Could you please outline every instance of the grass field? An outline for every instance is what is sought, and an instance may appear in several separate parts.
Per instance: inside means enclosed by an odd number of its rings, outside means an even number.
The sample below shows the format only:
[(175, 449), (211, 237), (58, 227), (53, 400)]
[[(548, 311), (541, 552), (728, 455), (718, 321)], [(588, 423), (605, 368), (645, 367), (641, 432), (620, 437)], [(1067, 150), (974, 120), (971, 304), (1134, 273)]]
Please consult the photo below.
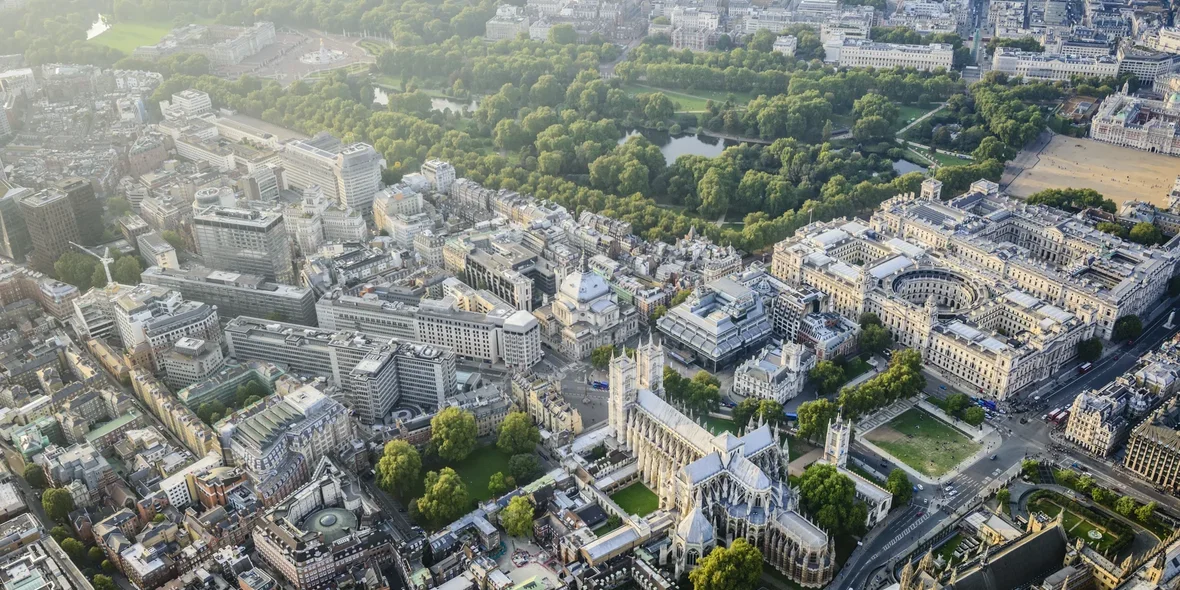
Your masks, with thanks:
[(865, 433), (867, 439), (911, 467), (929, 476), (936, 477), (944, 474), (980, 449), (981, 445), (974, 442), (948, 425), (922, 410), (911, 408), (884, 425)]
[(923, 149), (912, 147), (906, 148), (906, 159), (921, 165), (927, 165), (927, 160), (932, 158), (940, 166), (946, 167), (968, 165), (974, 163), (972, 161), (940, 152), (932, 154), (928, 151)]
[(716, 418), (709, 416), (705, 416), (704, 420), (706, 429), (715, 435), (725, 432), (736, 432), (737, 428), (732, 420), (720, 418)]
[(609, 496), (630, 515), (646, 516), (658, 508), (659, 500), (655, 493), (642, 484), (637, 482)]
[(899, 115), (896, 124), (898, 128), (901, 128), (925, 114), (933, 110), (933, 107), (929, 108), (924, 108), (907, 105), (897, 105), (899, 109)]
[(488, 483), (491, 476), (497, 472), (503, 472), (505, 476), (509, 474), (508, 463), (510, 456), (502, 452), (494, 445), (486, 445), (475, 450), (464, 460), (450, 466), (458, 473), (465, 483), (470, 499), (481, 502), (490, 498), (491, 494), (488, 489)]
[[(1063, 525), (1068, 535), (1072, 538), (1080, 538), (1092, 548), (1100, 552), (1107, 550), (1117, 541), (1117, 537), (1103, 528), (1080, 516), (1066, 509), (1063, 519)], [(1045, 498), (1040, 498), (1030, 503), (1028, 507), (1030, 512), (1042, 512), (1051, 517), (1055, 517), (1063, 510), (1061, 506)], [(1100, 539), (1094, 539), (1089, 536), (1090, 531), (1097, 531), (1102, 535)]]
[(173, 28), (170, 22), (134, 22), (116, 23), (108, 30), (89, 41), (119, 50), (129, 55), (139, 46), (155, 44)]
[(678, 112), (694, 112), (705, 111), (707, 100), (712, 100), (716, 103), (723, 103), (732, 95), (736, 104), (743, 106), (755, 97), (752, 93), (746, 92), (736, 93), (702, 90), (680, 91), (654, 87), (641, 84), (623, 84), (623, 90), (632, 96), (646, 93), (661, 92), (673, 101), (679, 103)]
[(948, 565), (954, 560), (954, 553), (964, 539), (961, 534), (956, 534), (952, 537), (935, 552), (935, 556), (941, 556)]

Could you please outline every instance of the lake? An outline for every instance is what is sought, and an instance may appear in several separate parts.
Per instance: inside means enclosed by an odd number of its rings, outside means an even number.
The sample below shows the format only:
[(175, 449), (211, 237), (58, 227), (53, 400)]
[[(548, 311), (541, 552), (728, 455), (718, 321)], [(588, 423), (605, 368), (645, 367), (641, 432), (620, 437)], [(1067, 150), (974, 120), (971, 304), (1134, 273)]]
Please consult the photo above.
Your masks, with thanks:
[[(474, 111), (478, 106), (478, 101), (473, 99), (469, 102), (465, 103), (446, 98), (435, 97), (431, 99), (432, 110), (438, 112), (443, 112), (447, 110), (464, 113)], [(374, 102), (381, 105), (388, 105), (388, 92), (383, 88), (378, 86), (374, 88)]]
[(697, 155), (711, 158), (719, 156), (727, 147), (738, 145), (738, 142), (703, 135), (683, 134), (673, 135), (664, 131), (641, 129), (632, 129), (618, 142), (621, 144), (631, 137), (640, 135), (646, 138), (653, 144), (660, 148), (668, 164), (673, 164), (681, 155)]
[(893, 169), (900, 175), (902, 175), (913, 172), (918, 172), (925, 173), (929, 170), (925, 167), (918, 165), (907, 160), (902, 159), (893, 162), (892, 165)]
[(110, 29), (112, 27), (100, 13), (87, 31), (86, 39), (89, 40), (94, 38)]

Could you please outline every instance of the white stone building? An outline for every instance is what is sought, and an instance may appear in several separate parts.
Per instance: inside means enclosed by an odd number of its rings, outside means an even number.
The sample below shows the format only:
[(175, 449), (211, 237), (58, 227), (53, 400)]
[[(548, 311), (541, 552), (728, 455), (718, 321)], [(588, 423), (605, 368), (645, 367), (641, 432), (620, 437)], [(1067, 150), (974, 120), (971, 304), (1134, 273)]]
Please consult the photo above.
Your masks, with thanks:
[(755, 356), (738, 366), (733, 377), (733, 393), (738, 396), (749, 398), (766, 399), (784, 403), (794, 398), (802, 391), (808, 371), (816, 366), (816, 355), (806, 347), (797, 343), (789, 342), (781, 345), (767, 346)]

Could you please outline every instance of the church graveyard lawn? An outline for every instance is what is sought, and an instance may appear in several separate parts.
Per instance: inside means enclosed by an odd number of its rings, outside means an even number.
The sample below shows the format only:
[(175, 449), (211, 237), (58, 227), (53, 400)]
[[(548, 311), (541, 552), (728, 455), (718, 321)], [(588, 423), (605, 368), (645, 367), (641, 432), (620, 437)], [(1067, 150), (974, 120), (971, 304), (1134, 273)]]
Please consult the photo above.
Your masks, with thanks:
[(949, 565), (955, 560), (954, 553), (963, 541), (964, 540), (961, 534), (957, 533), (935, 551), (935, 556), (940, 557)]
[(659, 505), (659, 500), (655, 493), (648, 489), (644, 484), (637, 482), (609, 496), (630, 515), (645, 516), (656, 510)]
[(865, 438), (909, 466), (928, 476), (937, 477), (946, 473), (979, 450), (981, 446), (926, 412), (912, 407), (884, 425), (865, 433)]
[(711, 434), (716, 435), (726, 432), (733, 432), (736, 437), (737, 429), (735, 424), (732, 420), (721, 418), (717, 418), (710, 416), (704, 416), (705, 427)]
[(461, 461), (450, 465), (459, 475), (465, 484), (470, 498), (475, 501), (482, 502), (491, 498), (491, 494), (488, 489), (489, 478), (498, 471), (510, 476), (508, 465), (510, 456), (502, 452), (493, 443), (475, 449), (468, 457)]

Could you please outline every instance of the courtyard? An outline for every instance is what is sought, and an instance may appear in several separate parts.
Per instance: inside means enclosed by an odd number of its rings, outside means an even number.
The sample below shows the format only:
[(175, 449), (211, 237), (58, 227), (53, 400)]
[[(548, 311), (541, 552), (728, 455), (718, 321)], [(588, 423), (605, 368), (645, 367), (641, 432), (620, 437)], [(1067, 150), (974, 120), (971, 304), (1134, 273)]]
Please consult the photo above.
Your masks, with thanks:
[[(1104, 553), (1114, 545), (1119, 539), (1118, 535), (1108, 531), (1103, 527), (1069, 510), (1064, 510), (1063, 525), (1068, 536), (1072, 539), (1079, 538), (1093, 549)], [(1030, 513), (1041, 512), (1052, 518), (1057, 516), (1063, 509), (1060, 505), (1047, 498), (1037, 498), (1029, 503), (1028, 509)]]
[(490, 478), (494, 473), (501, 472), (506, 476), (510, 474), (508, 466), (510, 456), (502, 452), (493, 443), (475, 449), (468, 457), (461, 461), (450, 465), (460, 476), (467, 488), (469, 496), (473, 501), (482, 502), (490, 499), (492, 495), (487, 488)]
[(659, 505), (659, 500), (656, 494), (646, 487), (643, 483), (637, 482), (609, 496), (630, 515), (645, 516), (656, 510)]
[(938, 477), (948, 472), (981, 449), (981, 445), (972, 441), (949, 425), (920, 409), (910, 408), (885, 424), (865, 433), (864, 438), (912, 468), (930, 477)]
[[(1099, 142), (1088, 138), (1076, 138), (1057, 135), (1037, 154), (1023, 153), (1009, 164), (1005, 174), (1007, 180), (1013, 172), (1019, 174), (1008, 184), (1007, 191), (1011, 196), (1024, 197), (1046, 189), (1070, 187), (1094, 189), (1121, 206), (1126, 200), (1141, 200), (1164, 208), (1168, 207), (1167, 194), (1175, 181), (1180, 162), (1180, 158)], [(1023, 171), (1018, 170), (1021, 163), (1025, 164)]]

